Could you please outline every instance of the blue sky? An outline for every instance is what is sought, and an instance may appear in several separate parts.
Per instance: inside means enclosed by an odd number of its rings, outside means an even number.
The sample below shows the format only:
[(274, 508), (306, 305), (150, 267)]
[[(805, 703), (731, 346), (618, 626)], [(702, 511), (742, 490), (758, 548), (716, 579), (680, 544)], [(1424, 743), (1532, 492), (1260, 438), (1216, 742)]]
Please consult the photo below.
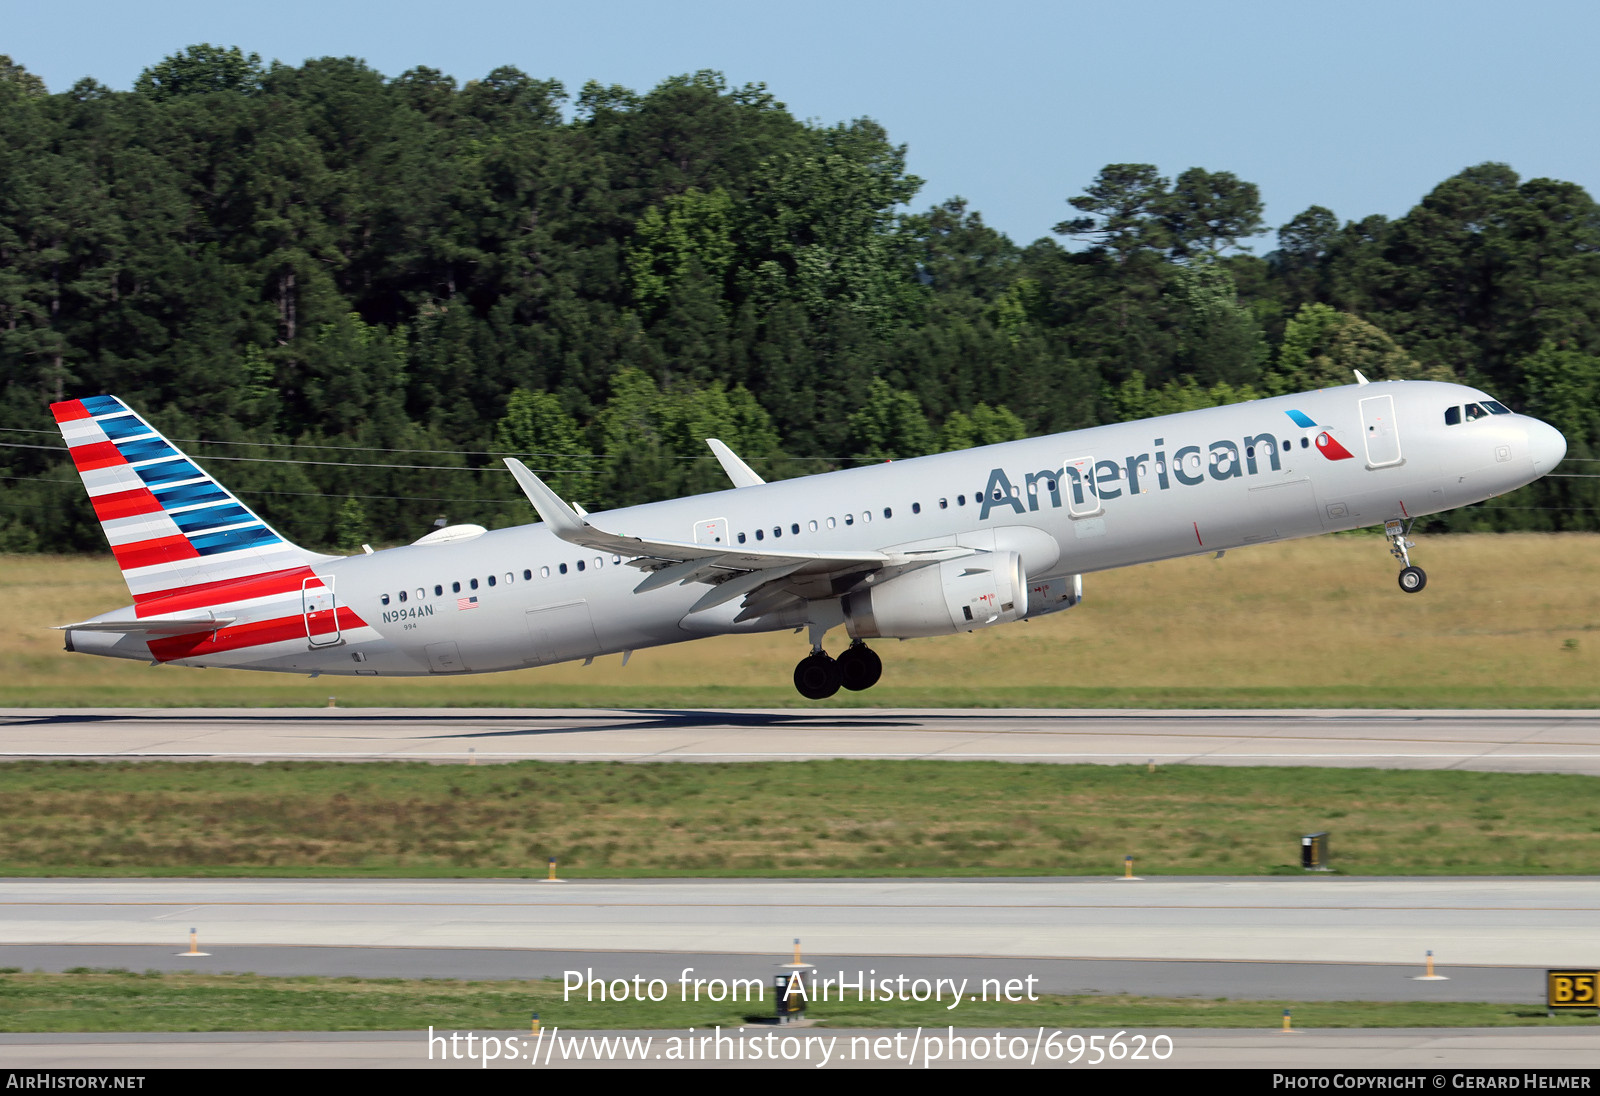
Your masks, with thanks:
[(733, 83), (762, 82), (799, 117), (827, 123), (870, 115), (908, 148), (911, 170), (926, 180), (917, 209), (959, 193), (995, 225), (1022, 243), (1047, 234), (1102, 165), (1114, 162), (1155, 162), (1169, 176), (1191, 166), (1230, 171), (1260, 186), (1273, 227), (1317, 203), (1345, 218), (1403, 214), (1433, 186), (1464, 167), (1490, 160), (1506, 161), (1524, 177), (1552, 176), (1600, 190), (1600, 144), (1595, 138), (1600, 75), (1592, 56), (1600, 31), (1600, 5), (1571, 2), (1258, 2), (988, 2), (824, 0), (785, 4), (613, 0), (608, 5), (499, 0), (228, 3), (58, 0), (48, 5), (0, 0), (0, 48), (60, 92), (85, 75), (125, 90), (143, 68), (192, 42), (233, 45), (293, 64), (317, 55), (358, 56), (390, 77), (418, 64), (439, 68), (465, 81), (506, 63), (577, 90), (589, 78), (645, 90), (669, 74), (718, 69)]

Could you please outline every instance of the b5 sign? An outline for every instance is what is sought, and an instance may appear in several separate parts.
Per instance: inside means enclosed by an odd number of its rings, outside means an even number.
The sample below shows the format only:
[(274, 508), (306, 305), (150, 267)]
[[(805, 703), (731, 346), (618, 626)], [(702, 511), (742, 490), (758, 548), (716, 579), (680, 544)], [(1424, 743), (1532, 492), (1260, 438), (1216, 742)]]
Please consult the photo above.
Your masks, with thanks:
[(1548, 1010), (1571, 1009), (1600, 1009), (1600, 970), (1547, 970), (1547, 1006)]

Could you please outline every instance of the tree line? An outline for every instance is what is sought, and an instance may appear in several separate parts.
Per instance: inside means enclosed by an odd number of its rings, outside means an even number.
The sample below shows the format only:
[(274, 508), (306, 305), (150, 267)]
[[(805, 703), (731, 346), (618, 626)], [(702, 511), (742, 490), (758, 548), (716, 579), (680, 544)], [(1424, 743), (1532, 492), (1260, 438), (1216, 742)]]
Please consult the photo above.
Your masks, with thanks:
[[(646, 93), (590, 82), (577, 93), (506, 67), (465, 83), (425, 67), (389, 78), (350, 58), (264, 65), (256, 55), (201, 44), (151, 65), (125, 93), (86, 79), (57, 94), (8, 57), (0, 66), (0, 550), (101, 551), (104, 544), (45, 408), (54, 399), (111, 392), (130, 402), (291, 538), (339, 549), (413, 539), (441, 519), (504, 526), (532, 517), (498, 459), (516, 453), (589, 510), (726, 486), (702, 438), (720, 436), (768, 479), (1346, 382), (1352, 377), (1460, 379), (1559, 426), (1570, 440), (1568, 472), (1587, 473), (1600, 440), (1600, 209), (1581, 187), (1483, 163), (1442, 182), (1404, 217), (1346, 220), (1315, 206), (1277, 228), (1277, 248), (1256, 256), (1245, 245), (1266, 230), (1258, 187), (1225, 171), (1110, 164), (1067, 201), (1052, 236), (1019, 245), (958, 198), (910, 213), (921, 185), (884, 129), (868, 119), (823, 126), (798, 121), (760, 85), (733, 86), (711, 71), (667, 79)], [(1588, 478), (1550, 478), (1508, 497), (1432, 520), (1432, 529), (1596, 529), (1600, 492)]]

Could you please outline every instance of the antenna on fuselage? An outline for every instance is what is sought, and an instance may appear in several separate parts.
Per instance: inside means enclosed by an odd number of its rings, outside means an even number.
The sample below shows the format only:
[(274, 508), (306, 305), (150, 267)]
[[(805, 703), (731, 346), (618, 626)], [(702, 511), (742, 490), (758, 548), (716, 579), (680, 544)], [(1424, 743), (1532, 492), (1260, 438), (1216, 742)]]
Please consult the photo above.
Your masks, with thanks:
[(1366, 386), (1371, 382), (1358, 370), (1352, 370), (1359, 386)]

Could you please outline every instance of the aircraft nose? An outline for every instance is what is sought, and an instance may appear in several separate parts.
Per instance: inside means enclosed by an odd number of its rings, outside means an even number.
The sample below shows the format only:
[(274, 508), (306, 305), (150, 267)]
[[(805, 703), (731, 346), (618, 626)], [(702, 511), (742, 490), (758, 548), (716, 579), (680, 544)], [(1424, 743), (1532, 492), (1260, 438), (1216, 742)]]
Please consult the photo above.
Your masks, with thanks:
[(1543, 421), (1530, 419), (1527, 423), (1527, 435), (1533, 470), (1538, 475), (1543, 475), (1549, 472), (1564, 458), (1567, 448), (1566, 438), (1556, 429)]

